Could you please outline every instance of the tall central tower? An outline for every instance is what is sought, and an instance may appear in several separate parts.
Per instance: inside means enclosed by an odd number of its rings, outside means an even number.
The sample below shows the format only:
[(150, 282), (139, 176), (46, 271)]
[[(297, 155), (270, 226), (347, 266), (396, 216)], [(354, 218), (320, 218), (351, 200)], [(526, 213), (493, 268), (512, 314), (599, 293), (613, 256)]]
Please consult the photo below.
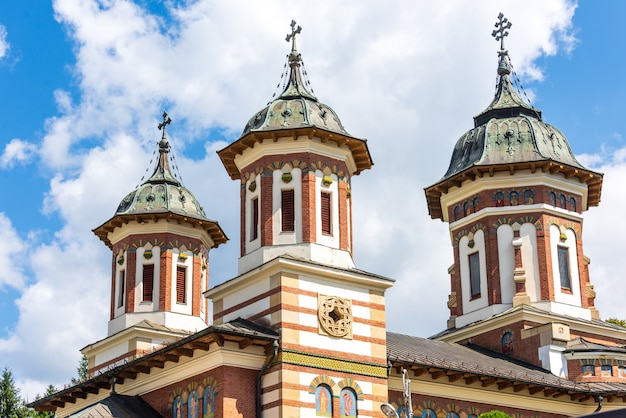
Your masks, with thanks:
[(213, 302), (214, 325), (224, 324), (240, 317), (258, 322), (280, 332), (280, 346), (274, 362), (266, 371), (263, 380), (262, 399), (258, 412), (267, 417), (357, 416), (373, 416), (387, 396), (387, 375), (384, 291), (392, 285), (392, 280), (356, 269), (352, 257), (352, 206), (351, 177), (373, 166), (366, 142), (347, 133), (334, 110), (319, 101), (306, 86), (301, 73), (302, 58), (296, 47), (295, 37), (302, 30), (292, 22), (292, 31), (287, 37), (292, 46), (288, 56), (289, 74), (283, 92), (248, 121), (240, 138), (218, 153), (229, 175), (241, 184), (241, 257), (239, 261), (239, 276), (209, 290), (206, 294)]

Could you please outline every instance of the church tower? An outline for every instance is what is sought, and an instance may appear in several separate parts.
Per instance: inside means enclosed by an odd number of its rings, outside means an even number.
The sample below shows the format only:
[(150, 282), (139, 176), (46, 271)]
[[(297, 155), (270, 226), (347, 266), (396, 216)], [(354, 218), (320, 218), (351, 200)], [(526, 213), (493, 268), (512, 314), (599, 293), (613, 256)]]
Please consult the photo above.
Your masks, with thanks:
[(172, 120), (165, 113), (159, 127), (163, 135), (158, 145), (158, 160), (152, 176), (124, 198), (112, 218), (93, 231), (112, 251), (110, 318), (108, 326), (108, 337), (81, 350), (89, 359), (89, 368), (91, 372), (143, 351), (149, 350), (167, 341), (207, 327), (208, 311), (205, 299), (201, 294), (208, 289), (209, 251), (228, 240), (218, 223), (208, 219), (196, 198), (172, 173), (168, 159), (170, 147), (165, 130)]
[[(565, 136), (555, 127), (543, 121), (541, 112), (521, 99), (511, 83), (511, 63), (503, 42), (512, 24), (500, 14), (493, 35), (500, 43), (497, 86), (494, 99), (486, 109), (474, 118), (474, 128), (463, 134), (454, 147), (449, 168), (441, 180), (425, 189), (429, 211), (432, 218), (448, 222), (454, 251), (454, 264), (449, 268), (451, 287), (448, 303), (450, 314), (447, 329), (432, 338), (440, 340), (475, 345), (538, 365), (558, 376), (589, 380), (592, 372), (601, 380), (616, 379), (612, 363), (618, 364), (617, 345), (624, 342), (619, 327), (601, 321), (594, 305), (595, 291), (590, 282), (588, 267), (590, 261), (583, 252), (583, 213), (600, 202), (603, 175), (586, 168), (577, 161)], [(594, 341), (597, 345), (591, 350), (587, 341)]]
[(454, 252), (454, 264), (450, 269), (452, 287), (448, 304), (451, 313), (449, 328), (461, 327), (490, 317), (522, 304), (534, 306), (546, 311), (588, 319), (599, 318), (594, 306), (594, 294), (588, 273), (588, 261), (583, 252), (583, 212), (600, 202), (602, 175), (585, 168), (576, 160), (565, 136), (556, 128), (543, 121), (541, 111), (524, 102), (516, 92), (511, 81), (511, 67), (504, 40), (511, 25), (501, 14), (493, 36), (501, 42), (498, 66), (498, 81), (494, 99), (486, 109), (474, 118), (474, 128), (465, 133), (456, 143), (449, 167), (442, 179), (425, 189), (430, 216), (449, 223)]
[(351, 177), (373, 166), (366, 141), (352, 136), (345, 130), (334, 110), (319, 101), (307, 87), (301, 69), (303, 61), (294, 41), (302, 29), (293, 22), (287, 40), (292, 42), (288, 57), (289, 73), (283, 92), (249, 120), (240, 138), (218, 153), (230, 177), (241, 184), (241, 257), (239, 261), (239, 276), (206, 292), (206, 296), (213, 301), (214, 325), (226, 324), (240, 317), (269, 327), (280, 332), (280, 345), (274, 360), (264, 374), (262, 400), (256, 411), (266, 417), (290, 417), (339, 416), (374, 415), (387, 397), (387, 374), (384, 291), (392, 286), (392, 280), (356, 269), (352, 257), (352, 208)]
[(241, 257), (239, 261), (239, 273), (243, 273), (283, 254), (344, 268), (354, 268), (352, 257), (352, 238), (351, 177), (373, 166), (366, 142), (347, 133), (334, 110), (321, 102), (307, 89), (301, 73), (302, 59), (296, 48), (296, 36), (299, 32), (295, 30), (289, 37), (292, 44), (291, 52), (288, 56), (289, 73), (286, 85), (282, 93), (248, 121), (239, 139), (218, 153), (231, 179), (241, 182)]

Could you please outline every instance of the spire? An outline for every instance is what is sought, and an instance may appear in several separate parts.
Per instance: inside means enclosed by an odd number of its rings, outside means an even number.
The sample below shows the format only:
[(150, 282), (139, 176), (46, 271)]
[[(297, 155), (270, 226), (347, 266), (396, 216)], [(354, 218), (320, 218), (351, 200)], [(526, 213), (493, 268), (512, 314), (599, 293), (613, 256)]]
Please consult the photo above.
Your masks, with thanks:
[(512, 23), (500, 12), (498, 16), (498, 21), (495, 25), (496, 29), (493, 30), (492, 35), (496, 40), (496, 41), (500, 41), (500, 51), (498, 51), (499, 61), (498, 71), (498, 75), (501, 76), (510, 74), (510, 67), (508, 59), (508, 50), (505, 49), (504, 44), (504, 38), (509, 35), (508, 29), (511, 29)]
[(301, 54), (297, 51), (296, 44), (296, 35), (300, 34), (302, 30), (301, 26), (296, 26), (295, 20), (292, 20), (290, 25), (291, 27), (291, 33), (287, 34), (286, 39), (287, 42), (292, 41), (292, 46), (291, 51), (288, 57), (290, 69), (290, 73), (288, 83), (279, 98), (305, 97), (312, 100), (317, 101), (317, 98), (310, 92), (306, 88), (303, 81), (300, 68), (302, 64)]
[(526, 115), (541, 120), (541, 111), (534, 108), (523, 100), (518, 94), (510, 79), (511, 67), (508, 51), (504, 45), (504, 38), (508, 36), (512, 23), (500, 13), (494, 29), (491, 35), (498, 41), (500, 41), (500, 49), (498, 52), (498, 81), (495, 96), (491, 104), (480, 114), (475, 117), (475, 127), (482, 125), (492, 118), (505, 117), (509, 117), (517, 115)]
[(181, 184), (171, 172), (168, 160), (168, 156), (170, 149), (170, 145), (167, 139), (166, 128), (173, 121), (168, 116), (167, 112), (164, 111), (162, 116), (164, 121), (158, 125), (158, 129), (162, 131), (162, 137), (158, 144), (159, 146), (159, 158), (153, 174), (146, 182), (147, 183), (166, 182), (180, 186)]

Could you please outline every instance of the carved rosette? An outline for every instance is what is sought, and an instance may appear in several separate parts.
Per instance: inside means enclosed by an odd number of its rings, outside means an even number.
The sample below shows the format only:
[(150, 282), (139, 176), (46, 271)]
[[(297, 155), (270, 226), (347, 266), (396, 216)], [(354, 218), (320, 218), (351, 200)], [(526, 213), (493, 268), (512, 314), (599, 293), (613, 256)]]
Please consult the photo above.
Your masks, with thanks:
[(351, 300), (346, 299), (335, 296), (330, 296), (318, 295), (318, 310), (319, 334), (327, 334), (335, 337), (344, 338), (352, 338), (352, 326), (353, 318), (351, 310)]

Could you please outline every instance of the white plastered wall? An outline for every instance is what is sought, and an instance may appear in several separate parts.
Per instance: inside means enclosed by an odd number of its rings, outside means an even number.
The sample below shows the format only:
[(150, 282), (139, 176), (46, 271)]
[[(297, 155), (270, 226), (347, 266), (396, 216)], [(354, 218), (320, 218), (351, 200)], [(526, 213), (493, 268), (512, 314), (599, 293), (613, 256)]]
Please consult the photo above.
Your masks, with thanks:
[[(245, 185), (246, 194), (245, 203), (245, 219), (244, 234), (245, 254), (247, 254), (259, 248), (260, 248), (261, 238), (261, 204), (260, 200), (261, 190), (261, 175), (252, 176)], [(253, 221), (252, 202), (255, 198), (258, 199), (257, 203), (259, 206), (258, 210), (259, 218), (257, 236), (256, 240), (251, 240), (252, 226)], [(256, 187), (254, 191), (250, 191), (250, 185), (254, 180), (256, 183)]]
[[(580, 282), (578, 267), (578, 257), (576, 245), (576, 237), (574, 231), (570, 229), (566, 229), (564, 233), (567, 239), (563, 241), (560, 240), (561, 231), (557, 225), (550, 225), (550, 244), (552, 263), (552, 276), (555, 293), (555, 301), (574, 306), (581, 307)], [(558, 258), (558, 246), (568, 248), (568, 254), (569, 264), (571, 293), (563, 290), (561, 286)]]
[(541, 290), (537, 247), (537, 234), (535, 225), (530, 223), (524, 223), (520, 229), (520, 237), (522, 241), (522, 248), (521, 246), (523, 268), (525, 269), (526, 280), (525, 285), (527, 294), (530, 298), (531, 302), (536, 302), (541, 300)]
[(497, 233), (499, 270), (500, 276), (501, 300), (503, 304), (512, 304), (512, 300), (515, 293), (515, 284), (513, 278), (513, 274), (515, 267), (515, 251), (512, 242), (514, 238), (514, 232), (512, 226), (507, 224), (498, 226)]
[[(463, 315), (488, 306), (488, 297), (487, 276), (485, 254), (485, 242), (483, 230), (479, 230), (474, 233), (474, 248), (468, 246), (469, 239), (467, 235), (461, 238), (459, 242), (459, 250), (461, 281), (461, 285), (463, 308)], [(469, 261), (468, 256), (476, 252), (479, 252), (480, 270), (480, 286), (481, 292), (480, 296), (471, 300)]]

